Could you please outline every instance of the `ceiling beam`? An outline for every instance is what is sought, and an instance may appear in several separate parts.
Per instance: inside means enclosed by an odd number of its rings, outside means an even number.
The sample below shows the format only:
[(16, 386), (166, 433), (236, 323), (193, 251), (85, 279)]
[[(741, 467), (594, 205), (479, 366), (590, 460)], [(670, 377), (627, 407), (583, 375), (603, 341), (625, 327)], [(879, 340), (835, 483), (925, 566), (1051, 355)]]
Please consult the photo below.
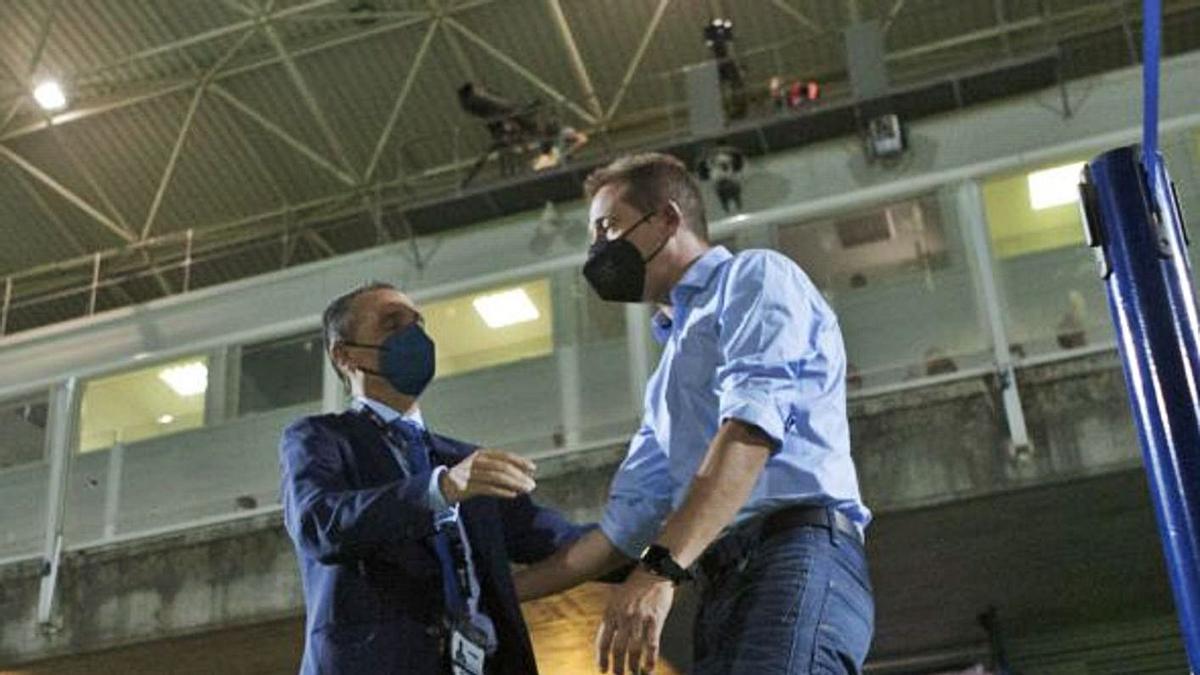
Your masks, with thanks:
[(580, 118), (590, 124), (594, 124), (598, 121), (596, 117), (567, 97), (555, 88), (486, 40), (481, 36), (452, 17), (446, 17), (445, 22), (487, 54), (548, 95), (558, 104), (564, 106)]
[(612, 120), (622, 101), (637, 71), (646, 52), (671, 0), (659, 0), (658, 4), (649, 24), (644, 32), (639, 45), (627, 69), (603, 119), (605, 124)]
[(476, 82), (481, 80), (478, 74), (455, 32), (446, 28), (444, 23), (441, 28), (441, 35), (445, 38), (446, 42), (449, 47), (458, 67), (466, 81)]
[(50, 222), (63, 238), (78, 255), (91, 255), (87, 249), (56, 212), (51, 208), (49, 204), (41, 194), (29, 181), (25, 176), (19, 173), (12, 172), (12, 176), (17, 184), (34, 203), (37, 208)]
[(604, 113), (591, 79), (587, 68), (559, 0), (545, 0), (548, 9), (555, 23), (571, 64), (573, 73), (584, 97), (585, 102), (592, 113), (598, 119), (602, 118)]
[[(108, 195), (107, 191), (97, 181), (93, 173), (71, 148), (71, 144), (63, 139), (60, 130), (52, 126), (50, 136), (58, 149), (67, 159), (75, 170), (81, 175), (88, 186), (100, 200), (100, 205), (104, 207), (120, 227), (135, 237), (133, 229)], [(145, 249), (138, 249), (139, 257), (150, 267), (151, 273), (165, 296), (173, 293), (170, 284)]]
[(61, 0), (50, 0), (47, 9), (47, 13), (40, 29), (38, 38), (28, 69), (29, 76), (34, 75), (41, 62), (48, 40), (48, 38), (57, 15)]
[(154, 224), (177, 165), (187, 138), (193, 126), (196, 114), (212, 79), (249, 39), (254, 31), (250, 29), (245, 31), (237, 41), (204, 73), (194, 92), (152, 201), (140, 234), (141, 241), (147, 239)]
[[(282, 208), (207, 226), (202, 231), (212, 237), (237, 237), (253, 235), (260, 232), (257, 228), (242, 230), (238, 229), (254, 223), (263, 223), (264, 228), (271, 226), (270, 220), (288, 212), (287, 208)], [(307, 209), (314, 209), (336, 205), (339, 200), (345, 200), (348, 193), (341, 193), (327, 197), (324, 197), (292, 206), (292, 210), (305, 213), (303, 218), (311, 220), (313, 216), (312, 211), (303, 211)], [(378, 183), (385, 189), (402, 184), (401, 180)], [(422, 177), (434, 175), (445, 167), (438, 167), (423, 173)], [(1008, 30), (1019, 30), (1023, 28), (1018, 24), (1010, 24), (1001, 28)], [(170, 242), (169, 235), (151, 241)], [(15, 276), (25, 278), (30, 272), (26, 271)], [(899, 58), (904, 58), (905, 54), (901, 53)], [(1094, 7), (1086, 11), (1096, 11)], [(944, 43), (941, 48), (947, 48)], [(69, 263), (58, 263), (64, 265)]]
[(289, 200), (278, 178), (268, 167), (263, 158), (248, 138), (237, 115), (229, 114), (227, 110), (218, 107), (213, 109), (214, 113), (220, 110), (231, 128), (238, 146), (246, 151), (258, 172), (269, 185), (280, 203), (285, 206), (289, 205)]
[(53, 127), (50, 136), (58, 149), (80, 175), (99, 199), (100, 203), (120, 226), (132, 236), (134, 232), (129, 223), (96, 179), (93, 173), (72, 149), (70, 142), (65, 142), (59, 129)]
[(895, 0), (885, 17), (882, 26), (882, 31), (886, 34), (894, 24), (900, 14), (906, 6), (907, 0)]
[(185, 142), (194, 122), (195, 116), (205, 93), (204, 87), (197, 87), (193, 95), (174, 143), (166, 165), (160, 178), (147, 215), (141, 230), (140, 239), (147, 239), (154, 224), (182, 151)]
[(241, 100), (219, 84), (213, 84), (210, 88), (211, 92), (242, 114), (248, 117), (266, 131), (318, 166), (332, 175), (345, 185), (353, 187), (358, 185), (358, 181), (351, 175), (305, 143), (292, 135), (270, 119)]
[[(79, 255), (91, 255), (70, 229), (35, 187), (23, 176), (19, 174), (14, 174), (15, 180), (22, 189), (34, 202), (37, 207)], [(111, 286), (111, 292), (118, 297), (120, 301), (127, 303), (134, 301), (121, 286)]]
[(16, 97), (8, 111), (0, 121), (0, 135), (4, 132), (19, 113), (26, 100), (24, 95)]
[[(78, 73), (69, 79), (77, 81), (133, 63), (214, 40), (258, 27), (260, 23), (260, 17), (251, 17), (240, 21), (183, 38), (158, 45), (127, 55)], [(261, 18), (270, 21), (306, 12), (336, 3), (339, 0), (309, 0), (300, 4), (267, 13)]]
[(1001, 36), (1010, 32), (1034, 28), (1042, 25), (1043, 19), (1036, 17), (1011, 23), (1003, 24), (958, 35), (942, 40), (921, 45), (908, 49), (886, 54), (885, 61), (900, 61), (947, 49)]
[(238, 0), (220, 0), (225, 6), (236, 13), (248, 16), (255, 16), (256, 12), (253, 7), (243, 4)]
[(17, 87), (17, 92), (14, 96), (8, 111), (0, 121), (0, 134), (4, 131), (19, 112), (27, 100), (32, 83), (32, 79), (42, 58), (51, 28), (56, 17), (61, 0), (50, 0), (46, 16), (41, 25), (34, 51), (23, 77), (19, 75), (10, 68), (0, 59), (0, 65)]
[(286, 48), (273, 25), (263, 22), (262, 29), (275, 50), (282, 58), (286, 72), (299, 93), (306, 107), (316, 122), (319, 130), (328, 146), (334, 153), (341, 166), (350, 174), (354, 174), (353, 165), (350, 161), (343, 144), (331, 125), (314, 93), (290, 52)]
[(417, 10), (365, 10), (361, 11), (328, 11), (299, 14), (293, 14), (278, 17), (278, 21), (297, 22), (354, 22), (359, 23), (376, 21), (382, 19), (403, 19), (424, 18), (428, 16), (428, 12)]
[(770, 0), (771, 4), (803, 26), (812, 32), (817, 34), (821, 34), (825, 32), (820, 25), (798, 9), (794, 7), (785, 0)]
[(434, 37), (440, 25), (440, 20), (435, 19), (430, 24), (408, 70), (407, 74), (393, 105), (364, 173), (364, 182), (370, 182), (373, 177), (398, 121), (404, 105), (408, 99), (425, 58), (429, 51)]
[(326, 256), (331, 257), (337, 255), (336, 250), (318, 233), (312, 230), (304, 230), (301, 235), (307, 239), (317, 248), (323, 252)]
[(0, 155), (6, 158), (20, 168), (56, 192), (66, 200), (97, 221), (127, 243), (133, 243), (138, 239), (119, 225), (87, 201), (60, 183), (47, 173), (23, 157), (4, 145), (0, 144)]
[[(52, 124), (60, 125), (117, 110), (192, 89), (199, 84), (199, 78), (192, 77), (178, 80), (159, 83), (139, 91), (128, 92), (113, 99), (84, 106), (55, 115), (49, 120), (40, 120), (3, 133), (0, 141), (9, 140), (43, 130)], [(290, 52), (293, 58), (317, 53), (406, 28), (428, 20), (428, 16), (383, 24), (331, 38), (323, 39), (308, 45), (292, 48)], [(219, 81), (239, 75), (282, 63), (284, 59), (279, 53), (229, 67), (215, 77), (213, 81)], [(455, 11), (461, 11), (498, 0), (477, 0), (468, 6), (463, 6)], [(71, 79), (81, 86), (86, 86), (89, 82), (78, 79)]]

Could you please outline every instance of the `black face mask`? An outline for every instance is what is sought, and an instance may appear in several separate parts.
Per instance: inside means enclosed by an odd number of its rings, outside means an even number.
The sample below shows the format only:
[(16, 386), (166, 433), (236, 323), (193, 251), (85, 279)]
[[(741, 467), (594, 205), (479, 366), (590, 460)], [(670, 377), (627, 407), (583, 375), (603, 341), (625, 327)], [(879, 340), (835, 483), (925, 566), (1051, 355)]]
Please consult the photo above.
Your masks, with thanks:
[(665, 246), (669, 238), (665, 239), (645, 260), (635, 245), (626, 239), (631, 233), (656, 214), (652, 211), (644, 216), (618, 238), (611, 240), (600, 237), (590, 246), (587, 260), (583, 268), (583, 274), (600, 298), (607, 301), (632, 303), (643, 302), (646, 266)]

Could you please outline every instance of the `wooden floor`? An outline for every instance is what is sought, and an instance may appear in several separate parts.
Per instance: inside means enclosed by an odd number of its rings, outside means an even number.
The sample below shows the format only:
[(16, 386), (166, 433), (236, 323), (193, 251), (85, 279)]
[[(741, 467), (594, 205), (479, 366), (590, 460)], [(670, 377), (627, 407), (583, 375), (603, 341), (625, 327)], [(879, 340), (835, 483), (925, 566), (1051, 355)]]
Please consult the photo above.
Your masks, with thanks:
[[(556, 597), (528, 603), (524, 607), (526, 619), (530, 629), (540, 671), (543, 675), (591, 675), (598, 672), (594, 658), (594, 638), (608, 593), (608, 587), (600, 584), (588, 584)], [(655, 671), (663, 675), (675, 675), (682, 672), (665, 661)]]

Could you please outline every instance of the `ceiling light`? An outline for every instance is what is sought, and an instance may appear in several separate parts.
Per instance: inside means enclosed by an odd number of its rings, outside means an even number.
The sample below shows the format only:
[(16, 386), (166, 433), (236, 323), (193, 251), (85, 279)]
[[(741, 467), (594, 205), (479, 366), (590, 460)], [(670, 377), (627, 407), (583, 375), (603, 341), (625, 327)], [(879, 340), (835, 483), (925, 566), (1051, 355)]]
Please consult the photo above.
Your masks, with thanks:
[(65, 108), (67, 104), (66, 96), (60, 84), (52, 79), (38, 84), (34, 90), (33, 95), (36, 101), (44, 110), (51, 111), (56, 111)]
[(494, 329), (535, 320), (540, 317), (540, 313), (524, 289), (519, 288), (477, 297), (473, 301), (473, 306), (484, 321), (489, 327)]
[(168, 414), (163, 414), (156, 419), (157, 423), (161, 425), (166, 425), (170, 424), (175, 421), (175, 416)]
[(208, 370), (205, 364), (201, 362), (193, 362), (166, 368), (159, 372), (158, 377), (180, 396), (191, 396), (203, 393), (207, 390)]
[(1028, 180), (1031, 209), (1040, 210), (1078, 202), (1080, 174), (1084, 166), (1084, 161), (1029, 173)]

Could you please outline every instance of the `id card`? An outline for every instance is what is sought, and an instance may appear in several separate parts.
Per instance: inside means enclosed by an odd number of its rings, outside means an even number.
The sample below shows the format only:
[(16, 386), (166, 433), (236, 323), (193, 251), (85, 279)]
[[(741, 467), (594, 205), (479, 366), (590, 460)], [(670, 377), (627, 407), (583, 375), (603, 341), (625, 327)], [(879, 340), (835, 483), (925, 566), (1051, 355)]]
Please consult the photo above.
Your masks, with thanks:
[(451, 632), (450, 647), (450, 657), (453, 675), (484, 675), (484, 668), (486, 653), (482, 636), (476, 635), (477, 631), (470, 625), (456, 624)]

